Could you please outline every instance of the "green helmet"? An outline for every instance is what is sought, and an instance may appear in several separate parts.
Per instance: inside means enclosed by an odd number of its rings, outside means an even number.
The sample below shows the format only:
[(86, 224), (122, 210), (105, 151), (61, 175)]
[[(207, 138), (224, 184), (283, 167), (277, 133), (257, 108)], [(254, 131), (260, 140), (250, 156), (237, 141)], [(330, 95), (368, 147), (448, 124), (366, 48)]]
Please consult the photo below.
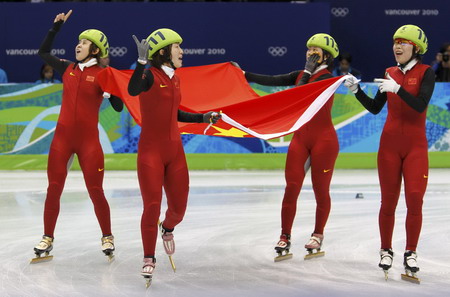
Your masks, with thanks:
[(307, 42), (306, 46), (309, 47), (315, 46), (327, 51), (328, 52), (335, 58), (339, 55), (339, 49), (337, 44), (334, 39), (330, 35), (323, 33), (320, 33), (313, 35)]
[(428, 41), (426, 36), (422, 29), (421, 29), (417, 26), (409, 24), (410, 25), (406, 25), (402, 26), (398, 29), (397, 30), (393, 36), (393, 39), (403, 39), (411, 41), (416, 44), (419, 48), (419, 54), (425, 54), (428, 48)]
[(174, 31), (170, 29), (165, 28), (161, 28), (151, 33), (146, 39), (150, 46), (148, 54), (148, 59), (152, 59), (150, 58), (158, 51), (168, 45), (175, 43), (182, 43), (182, 39), (180, 35)]
[(101, 58), (105, 58), (108, 57), (109, 51), (109, 44), (106, 35), (102, 32), (98, 30), (94, 29), (90, 29), (83, 31), (79, 36), (79, 40), (84, 39), (86, 39), (90, 41), (96, 45), (99, 49), (101, 54)]

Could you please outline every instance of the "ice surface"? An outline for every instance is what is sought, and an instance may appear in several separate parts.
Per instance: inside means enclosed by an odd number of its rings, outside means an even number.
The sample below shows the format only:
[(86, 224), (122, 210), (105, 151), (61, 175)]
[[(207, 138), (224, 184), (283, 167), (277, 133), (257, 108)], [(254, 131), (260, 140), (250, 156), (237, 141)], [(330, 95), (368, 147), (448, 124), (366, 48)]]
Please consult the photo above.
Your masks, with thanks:
[[(135, 172), (106, 172), (104, 187), (111, 207), (112, 225), (116, 241), (116, 259), (110, 265), (100, 249), (101, 233), (80, 172), (70, 172), (61, 201), (61, 210), (55, 232), (54, 259), (49, 262), (30, 265), (34, 247), (39, 241), (43, 231), (42, 216), (47, 184), (46, 172), (0, 171), (0, 296), (233, 296), (450, 296), (450, 199), (449, 169), (430, 170), (429, 184), (423, 207), (423, 226), (418, 250), (421, 284), (417, 285), (400, 280), (405, 242), (405, 204), (403, 194), (398, 205), (394, 235), (394, 264), (387, 283), (378, 265), (379, 255), (378, 213), (380, 194), (376, 170), (335, 170), (331, 189), (332, 208), (325, 233), (324, 247), (325, 257), (304, 261), (305, 251), (303, 247), (314, 227), (315, 203), (309, 175), (306, 179), (300, 196), (292, 237), (293, 259), (274, 264), (274, 249), (280, 230), (280, 211), (284, 188), (284, 176), (282, 171), (248, 171), (190, 172), (191, 186), (188, 209), (184, 220), (174, 231), (177, 248), (174, 258), (178, 272), (173, 272), (160, 240), (157, 244), (157, 265), (151, 289), (145, 290), (145, 281), (140, 275), (142, 252), (140, 233), (141, 199)], [(365, 199), (355, 199), (356, 193), (363, 193)]]

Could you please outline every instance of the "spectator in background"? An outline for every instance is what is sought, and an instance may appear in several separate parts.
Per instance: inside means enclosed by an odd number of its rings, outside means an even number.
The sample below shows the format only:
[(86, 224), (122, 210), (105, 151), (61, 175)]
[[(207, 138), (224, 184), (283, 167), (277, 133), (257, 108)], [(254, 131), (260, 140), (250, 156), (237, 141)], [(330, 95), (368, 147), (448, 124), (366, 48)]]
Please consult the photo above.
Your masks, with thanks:
[(61, 81), (57, 79), (54, 78), (54, 68), (49, 65), (45, 63), (45, 64), (42, 65), (40, 72), (40, 79), (37, 80), (36, 83), (61, 83)]
[(0, 67), (0, 84), (3, 83), (8, 83), (8, 80), (6, 72), (2, 69)]
[(339, 65), (338, 68), (334, 69), (332, 73), (334, 77), (335, 76), (339, 76), (349, 74), (349, 73), (356, 77), (356, 78), (361, 79), (361, 72), (355, 68), (351, 67), (352, 57), (349, 52), (344, 52), (338, 56)]
[(437, 54), (435, 63), (433, 66), (433, 70), (435, 71), (436, 77), (436, 82), (450, 82), (450, 43), (444, 43), (441, 48), (439, 53)]

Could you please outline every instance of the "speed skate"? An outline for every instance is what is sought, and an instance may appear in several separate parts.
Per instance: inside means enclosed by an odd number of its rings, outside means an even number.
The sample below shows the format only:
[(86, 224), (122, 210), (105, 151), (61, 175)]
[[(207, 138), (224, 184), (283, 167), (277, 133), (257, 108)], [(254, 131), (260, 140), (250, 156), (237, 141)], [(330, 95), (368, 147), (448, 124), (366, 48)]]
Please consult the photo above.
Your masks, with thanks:
[(274, 262), (277, 262), (290, 259), (293, 257), (293, 253), (289, 253), (290, 246), (291, 244), (290, 239), (290, 235), (288, 234), (281, 234), (280, 239), (274, 249), (278, 255), (274, 258)]
[(307, 260), (315, 258), (324, 256), (325, 252), (320, 250), (323, 242), (323, 236), (324, 235), (320, 234), (313, 233), (307, 244), (305, 244), (305, 247), (308, 253), (309, 254), (305, 255), (304, 260)]

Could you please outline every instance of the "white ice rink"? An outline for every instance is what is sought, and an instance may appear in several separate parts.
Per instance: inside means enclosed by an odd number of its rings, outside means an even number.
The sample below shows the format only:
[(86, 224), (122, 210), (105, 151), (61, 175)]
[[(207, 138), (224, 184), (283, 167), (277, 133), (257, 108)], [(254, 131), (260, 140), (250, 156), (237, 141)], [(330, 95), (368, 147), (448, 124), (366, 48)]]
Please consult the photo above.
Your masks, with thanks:
[[(112, 225), (116, 241), (116, 260), (109, 264), (100, 250), (100, 230), (80, 172), (70, 172), (61, 201), (61, 211), (56, 228), (53, 261), (30, 265), (34, 246), (39, 241), (43, 231), (42, 215), (47, 183), (45, 172), (0, 172), (0, 296), (181, 296), (280, 296), (450, 296), (450, 170), (430, 170), (428, 187), (423, 210), (423, 225), (418, 251), (421, 285), (401, 281), (403, 252), (405, 244), (405, 206), (403, 193), (399, 203), (394, 238), (394, 264), (387, 282), (378, 266), (379, 256), (378, 214), (380, 194), (376, 170), (336, 170), (332, 184), (332, 208), (325, 233), (324, 247), (325, 257), (305, 261), (303, 247), (313, 229), (315, 204), (309, 175), (300, 196), (292, 239), (293, 259), (274, 264), (274, 249), (280, 230), (280, 210), (284, 187), (283, 171), (191, 172), (191, 188), (187, 212), (184, 221), (174, 230), (177, 249), (174, 258), (178, 272), (173, 272), (159, 240), (157, 246), (157, 264), (152, 287), (146, 291), (144, 279), (140, 276), (142, 253), (140, 233), (141, 199), (135, 172), (106, 172), (104, 187), (111, 207)], [(364, 193), (364, 199), (354, 199), (357, 192)]]

